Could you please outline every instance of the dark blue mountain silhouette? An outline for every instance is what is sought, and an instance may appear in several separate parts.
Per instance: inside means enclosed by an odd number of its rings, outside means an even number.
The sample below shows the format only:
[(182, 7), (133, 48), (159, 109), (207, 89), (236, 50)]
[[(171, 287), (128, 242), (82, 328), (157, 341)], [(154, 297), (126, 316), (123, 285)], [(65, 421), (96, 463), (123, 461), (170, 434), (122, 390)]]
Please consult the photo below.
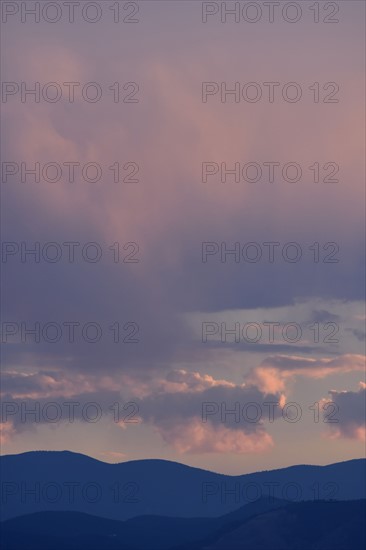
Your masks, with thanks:
[(43, 512), (15, 518), (2, 523), (2, 549), (7, 550), (187, 550), (360, 550), (365, 547), (365, 522), (366, 501), (326, 501), (291, 503), (270, 498), (262, 498), (254, 503), (245, 505), (233, 513), (217, 518), (174, 518), (153, 516), (134, 518), (124, 522), (96, 517), (76, 512)]
[(152, 515), (176, 517), (215, 517), (222, 516), (262, 496), (269, 496), (292, 501), (324, 499), (351, 500), (365, 498), (365, 459), (360, 459), (324, 466), (312, 466), (300, 465), (282, 469), (235, 476), (223, 475), (163, 460), (143, 460), (112, 464), (104, 463), (83, 455), (66, 451), (58, 452), (45, 452), (41, 451), (14, 455), (7, 455), (0, 458), (0, 471), (2, 479), (2, 496), (1, 519), (6, 520), (18, 516), (43, 511), (68, 511), (81, 512), (104, 518), (123, 520), (144, 515)]
[(365, 525), (366, 509), (366, 500), (357, 501), (327, 501), (292, 503), (285, 507), (252, 517), (245, 521), (234, 529), (229, 529), (219, 537), (209, 543), (196, 546), (182, 546), (179, 550), (252, 550), (360, 550), (366, 547)]
[(13, 540), (14, 533), (22, 533), (24, 538), (48, 538), (58, 536), (79, 538), (92, 536), (110, 538), (112, 542), (121, 541), (129, 547), (146, 549), (151, 547), (163, 550), (171, 548), (176, 545), (189, 544), (210, 538), (214, 534), (223, 532), (242, 524), (245, 520), (258, 514), (279, 508), (288, 504), (287, 502), (271, 498), (262, 498), (251, 504), (248, 504), (229, 514), (216, 518), (177, 518), (158, 516), (142, 516), (124, 521), (110, 520), (76, 512), (40, 512), (11, 519), (2, 523), (3, 531), (8, 534), (7, 538)]

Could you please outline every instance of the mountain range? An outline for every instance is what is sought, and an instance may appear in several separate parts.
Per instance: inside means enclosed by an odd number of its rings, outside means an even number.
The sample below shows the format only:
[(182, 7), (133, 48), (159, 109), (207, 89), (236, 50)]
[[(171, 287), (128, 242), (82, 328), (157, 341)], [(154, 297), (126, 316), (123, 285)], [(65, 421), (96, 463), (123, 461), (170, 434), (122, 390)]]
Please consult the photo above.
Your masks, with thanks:
[(164, 460), (141, 460), (112, 464), (101, 462), (87, 456), (67, 451), (37, 451), (0, 457), (0, 473), (2, 480), (2, 499), (1, 520), (36, 512), (55, 511), (68, 511), (79, 512), (109, 519), (124, 520), (143, 515), (155, 515), (171, 517), (215, 517), (222, 516), (262, 497), (272, 497), (294, 502), (313, 500), (354, 500), (366, 498), (365, 459), (359, 459), (323, 466), (302, 465), (235, 476), (220, 474)]
[(245, 505), (233, 513), (217, 518), (177, 518), (153, 516), (143, 516), (125, 521), (110, 520), (76, 512), (41, 512), (15, 518), (1, 523), (1, 540), (3, 550), (189, 550), (363, 550), (366, 544), (365, 527), (366, 500), (350, 501), (312, 501), (293, 503), (269, 498), (262, 498), (254, 503)]
[(83, 455), (67, 451), (55, 452), (36, 451), (17, 455), (7, 455), (0, 458), (1, 488), (1, 545), (4, 550), (252, 550), (360, 550), (366, 546), (365, 527), (366, 508), (365, 459), (359, 459), (323, 466), (300, 465), (281, 469), (234, 476), (216, 473), (163, 460), (145, 460), (108, 464)]

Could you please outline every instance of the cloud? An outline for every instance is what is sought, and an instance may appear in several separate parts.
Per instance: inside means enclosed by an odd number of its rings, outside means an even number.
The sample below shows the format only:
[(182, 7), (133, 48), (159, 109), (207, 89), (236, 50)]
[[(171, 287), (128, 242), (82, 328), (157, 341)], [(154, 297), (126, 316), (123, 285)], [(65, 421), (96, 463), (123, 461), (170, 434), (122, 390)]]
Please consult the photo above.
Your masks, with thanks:
[(59, 371), (42, 371), (34, 373), (20, 372), (21, 373), (9, 372), (2, 373), (2, 393), (10, 393), (14, 399), (31, 399), (48, 398), (62, 396), (66, 398), (74, 395), (76, 386), (78, 389), (78, 393), (91, 392), (95, 389), (92, 378), (80, 375), (72, 377)]
[(2, 375), (2, 382), (1, 395), (11, 395), (13, 399), (20, 399), (24, 400), (31, 399), (69, 398), (84, 394), (86, 395), (101, 391), (111, 392), (122, 391), (127, 395), (133, 395), (136, 397), (142, 397), (150, 393), (152, 389), (161, 383), (159, 380), (122, 373), (113, 377), (108, 374), (103, 375), (80, 373), (73, 374), (67, 370), (59, 370), (45, 371), (41, 370), (33, 373), (25, 372), (6, 371)]
[(5, 444), (13, 438), (16, 432), (13, 423), (9, 421), (5, 422), (0, 421), (0, 444), (3, 445)]
[(236, 454), (259, 453), (268, 451), (274, 444), (272, 437), (263, 430), (259, 430), (253, 433), (247, 433), (222, 426), (205, 425), (197, 418), (187, 423), (181, 422), (174, 425), (159, 425), (157, 430), (164, 440), (175, 449), (178, 453), (231, 453)]
[[(329, 391), (330, 398), (323, 400), (323, 407), (329, 403), (333, 403), (331, 410), (324, 409), (324, 417), (330, 431), (330, 437), (336, 439), (344, 438), (349, 439), (356, 439), (361, 441), (365, 441), (366, 435), (366, 429), (365, 425), (366, 419), (366, 384), (360, 381), (360, 389), (356, 392), (344, 390), (345, 391), (337, 391), (333, 390)], [(329, 412), (333, 413), (328, 419)], [(336, 407), (333, 412), (334, 405)]]
[[(181, 370), (169, 372), (165, 378), (156, 378), (149, 383), (139, 384), (139, 380), (130, 380), (124, 376), (117, 379), (78, 376), (77, 384), (68, 373), (39, 372), (31, 375), (8, 373), (5, 377), (5, 392), (2, 399), (2, 419), (5, 423), (6, 439), (43, 423), (52, 425), (73, 422), (87, 422), (99, 413), (115, 421), (119, 427), (125, 429), (129, 423), (125, 419), (117, 420), (113, 412), (115, 403), (130, 403), (128, 412), (134, 415), (131, 423), (144, 423), (151, 427), (172, 447), (178, 452), (202, 453), (207, 452), (223, 452), (242, 453), (263, 452), (272, 446), (273, 442), (265, 427), (266, 420), (274, 421), (280, 414), (278, 406), (284, 404), (284, 396), (280, 394), (264, 394), (253, 386), (239, 385), (223, 379), (216, 379), (211, 375)], [(72, 413), (70, 407), (73, 402)]]
[(269, 449), (274, 443), (271, 437), (266, 431), (264, 422), (270, 418), (269, 403), (274, 404), (272, 422), (279, 414), (279, 404), (283, 405), (284, 396), (278, 393), (263, 393), (253, 386), (239, 385), (223, 380), (216, 380), (210, 376), (181, 371), (170, 373), (167, 377), (171, 384), (168, 392), (151, 394), (138, 402), (140, 414), (143, 421), (153, 426), (165, 441), (179, 452), (201, 453), (208, 452), (222, 452), (241, 453), (262, 452)]
[(285, 390), (288, 382), (293, 380), (298, 376), (316, 379), (320, 379), (338, 373), (344, 374), (352, 372), (363, 371), (365, 364), (365, 356), (356, 354), (346, 354), (332, 358), (314, 358), (286, 355), (276, 355), (266, 358), (259, 366), (252, 369), (248, 375), (248, 379), (251, 383), (255, 384), (263, 391), (276, 392)]
[(183, 369), (171, 371), (167, 374), (166, 379), (167, 383), (162, 382), (165, 388), (172, 392), (201, 392), (208, 388), (218, 386), (224, 386), (232, 388), (235, 387), (235, 384), (223, 379), (215, 379), (211, 376), (206, 374), (202, 374), (198, 372), (189, 372)]
[(340, 320), (340, 316), (323, 309), (321, 310), (316, 310), (312, 311), (312, 313), (311, 318), (312, 322), (323, 323), (328, 323), (332, 321), (335, 322)]
[(105, 458), (109, 461), (113, 461), (113, 462), (117, 463), (121, 461), (125, 461), (127, 457), (128, 456), (124, 453), (116, 451), (104, 451), (106, 452), (101, 452), (99, 453), (101, 457)]
[[(83, 412), (83, 407), (90, 403), (96, 403), (102, 414), (112, 418), (112, 405), (116, 402), (133, 402), (134, 422), (143, 423), (153, 428), (167, 444), (180, 453), (228, 452), (239, 453), (263, 452), (275, 444), (266, 430), (266, 421), (273, 421), (280, 416), (281, 407), (286, 403), (285, 393), (288, 388), (288, 382), (300, 375), (316, 379), (323, 378), (332, 374), (359, 371), (363, 369), (365, 357), (351, 354), (333, 358), (310, 359), (306, 357), (277, 355), (268, 357), (258, 366), (251, 369), (242, 384), (203, 373), (178, 369), (169, 371), (164, 378), (155, 376), (148, 378), (121, 373), (113, 378), (107, 374), (103, 376), (79, 374), (73, 376), (67, 371), (41, 371), (32, 373), (8, 372), (3, 375), (3, 403), (15, 403), (15, 408), (9, 405), (3, 420), (6, 424), (4, 440), (35, 425), (50, 422), (44, 412), (52, 401), (51, 415), (55, 414), (56, 407), (62, 414), (59, 419), (60, 423), (69, 421), (65, 408), (65, 403), (71, 401), (79, 404), (74, 412), (74, 421), (88, 421)], [(332, 427), (333, 437), (362, 437), (362, 424), (346, 416), (341, 426)], [(330, 392), (332, 401), (354, 406), (364, 395), (364, 389), (357, 394), (350, 392)], [(24, 411), (31, 411), (38, 407), (40, 412), (36, 421), (31, 414), (24, 419)], [(127, 425), (124, 420), (116, 422), (121, 428), (126, 429)]]
[[(140, 44), (122, 61), (120, 53), (130, 46), (127, 35), (115, 32), (118, 26), (107, 25), (108, 39), (94, 54), (90, 34), (75, 22), (65, 47), (63, 26), (53, 26), (52, 33), (41, 25), (40, 32), (48, 46), (41, 49), (28, 26), (12, 27), (5, 70), (8, 80), (51, 81), (101, 81), (107, 90), (112, 80), (124, 78), (141, 82), (141, 102), (135, 105), (113, 104), (108, 91), (100, 104), (82, 102), (47, 104), (22, 103), (15, 98), (5, 104), (5, 125), (9, 135), (2, 158), (33, 162), (95, 161), (104, 167), (105, 177), (98, 185), (79, 181), (69, 185), (64, 178), (57, 184), (8, 182), (5, 187), (7, 207), (12, 213), (5, 226), (4, 240), (101, 242), (104, 247), (103, 265), (34, 264), (11, 261), (7, 264), (8, 294), (14, 298), (3, 305), (3, 319), (34, 320), (35, 310), (40, 321), (79, 320), (80, 316), (107, 324), (132, 320), (141, 324), (142, 345), (132, 349), (102, 344), (94, 347), (40, 344), (35, 350), (16, 346), (6, 354), (7, 365), (27, 366), (22, 351), (32, 354), (31, 367), (39, 367), (51, 356), (53, 365), (74, 371), (160, 371), (183, 358), (192, 363), (197, 351), (191, 332), (182, 318), (187, 312), (292, 304), (295, 296), (324, 295), (348, 299), (361, 296), (363, 285), (362, 239), (358, 235), (363, 212), (359, 194), (362, 184), (356, 176), (362, 154), (353, 145), (358, 141), (358, 112), (356, 99), (338, 104), (338, 121), (326, 111), (320, 132), (314, 137), (312, 121), (317, 117), (313, 104), (202, 105), (200, 82), (215, 79), (237, 80), (242, 73), (242, 63), (228, 58), (213, 36), (209, 48), (201, 41), (202, 25), (189, 25), (195, 15), (189, 11), (158, 34), (143, 26), (152, 41), (151, 48), (142, 55)], [(267, 162), (271, 159), (300, 161), (307, 174), (296, 188), (284, 185), (201, 183), (202, 162)], [(200, 259), (202, 241), (226, 242), (229, 249), (234, 242), (300, 241), (305, 258), (298, 264), (284, 263), (281, 253), (273, 265), (263, 260), (257, 264), (222, 263), (218, 257), (205, 266)], [(318, 157), (319, 143), (326, 158), (328, 154), (348, 169), (347, 177), (354, 182), (352, 189), (310, 184), (308, 166)], [(115, 242), (138, 241), (142, 255), (140, 265), (114, 265), (108, 262), (109, 246)], [(118, 159), (121, 163), (134, 160), (140, 165), (141, 181), (137, 185), (113, 184), (108, 167)], [(340, 242), (341, 262), (335, 265), (318, 262), (315, 266), (309, 246), (321, 237), (325, 241)], [(250, 79), (269, 80), (273, 70), (264, 45), (255, 34), (259, 62), (250, 63)], [(292, 108), (309, 147), (305, 151), (294, 136)], [(358, 72), (350, 73), (342, 76), (359, 94)], [(233, 51), (241, 46), (242, 34), (227, 35)], [(307, 78), (312, 80), (318, 72), (319, 48), (314, 47), (317, 69), (313, 64)], [(182, 21), (186, 21), (193, 34), (191, 42), (181, 30)], [(347, 147), (339, 145), (338, 135), (348, 135)], [(340, 228), (338, 219), (342, 216), (350, 220), (346, 228)], [(277, 137), (279, 131), (293, 137), (285, 143)], [(16, 48), (22, 49), (27, 55), (14, 57)], [(281, 68), (281, 77), (288, 79), (288, 69)], [(337, 269), (337, 277), (329, 276), (332, 268)], [(292, 65), (293, 75), (298, 74), (298, 65)], [(170, 48), (165, 47), (168, 32)]]
[(357, 339), (358, 341), (363, 342), (365, 341), (366, 337), (366, 333), (364, 330), (354, 329), (346, 329), (347, 331), (352, 333)]

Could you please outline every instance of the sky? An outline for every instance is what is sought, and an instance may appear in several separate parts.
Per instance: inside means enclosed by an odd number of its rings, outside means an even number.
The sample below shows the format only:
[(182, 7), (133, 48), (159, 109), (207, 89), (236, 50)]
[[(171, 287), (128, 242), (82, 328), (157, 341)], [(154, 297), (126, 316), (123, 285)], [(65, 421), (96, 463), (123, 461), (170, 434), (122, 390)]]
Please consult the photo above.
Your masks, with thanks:
[(18, 2), (2, 2), (2, 175), (2, 318), (1, 322), (2, 360), (2, 454), (67, 449), (110, 462), (150, 458), (162, 458), (225, 473), (236, 474), (303, 463), (326, 464), (365, 456), (365, 304), (364, 87), (365, 5), (358, 1), (277, 3), (271, 13), (265, 3), (174, 1), (111, 2), (79, 2), (70, 21), (70, 8), (65, 2), (53, 3), (34, 17)]

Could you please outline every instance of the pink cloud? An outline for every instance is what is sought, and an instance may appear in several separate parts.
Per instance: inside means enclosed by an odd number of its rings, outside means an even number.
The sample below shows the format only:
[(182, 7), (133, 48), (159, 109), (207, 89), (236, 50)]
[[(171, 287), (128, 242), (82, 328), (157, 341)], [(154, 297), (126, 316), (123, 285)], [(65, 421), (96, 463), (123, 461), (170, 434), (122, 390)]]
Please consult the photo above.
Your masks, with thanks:
[(241, 454), (267, 452), (274, 444), (272, 438), (268, 433), (262, 431), (259, 433), (246, 433), (236, 430), (230, 429), (224, 426), (215, 427), (209, 424), (204, 424), (198, 419), (194, 419), (184, 424), (183, 423), (172, 426), (160, 426), (156, 428), (161, 437), (179, 453), (228, 453)]
[(115, 451), (104, 451), (106, 452), (101, 452), (99, 453), (101, 457), (105, 458), (109, 461), (112, 462), (117, 463), (120, 461), (125, 461), (127, 457), (128, 456), (124, 453)]
[(8, 421), (6, 422), (0, 422), (0, 445), (3, 445), (13, 438), (16, 432), (16, 431), (12, 423), (13, 422)]
[(287, 383), (299, 376), (316, 379), (321, 379), (334, 374), (339, 373), (345, 374), (351, 372), (363, 371), (365, 364), (365, 356), (356, 354), (346, 354), (332, 358), (308, 358), (298, 356), (282, 355), (271, 356), (265, 359), (259, 366), (252, 369), (247, 379), (247, 381), (256, 385), (264, 392), (276, 392), (285, 391)]

